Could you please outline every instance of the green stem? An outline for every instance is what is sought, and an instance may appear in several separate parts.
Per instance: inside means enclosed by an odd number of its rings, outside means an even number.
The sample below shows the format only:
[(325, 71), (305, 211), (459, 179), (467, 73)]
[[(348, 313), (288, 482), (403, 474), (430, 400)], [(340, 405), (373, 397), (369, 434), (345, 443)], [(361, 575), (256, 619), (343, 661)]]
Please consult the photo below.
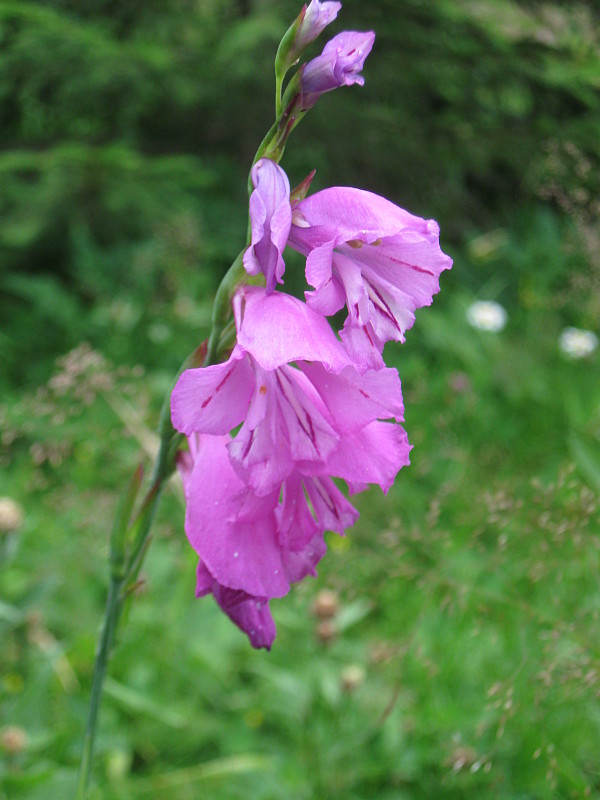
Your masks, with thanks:
[(88, 718), (84, 739), (77, 788), (76, 800), (85, 800), (90, 777), (98, 715), (105, 675), (123, 604), (122, 591), (124, 580), (111, 575), (104, 618), (96, 656)]
[(276, 71), (276, 112), (275, 116), (276, 120), (280, 118), (282, 110), (282, 87), (284, 76)]
[(147, 548), (151, 528), (164, 485), (174, 468), (175, 453), (181, 437), (170, 433), (161, 438), (161, 445), (155, 464), (151, 484), (132, 528), (136, 528), (132, 552), (127, 556), (125, 565), (119, 564), (112, 564), (109, 586), (102, 628), (95, 660), (89, 709), (78, 778), (76, 800), (85, 800), (90, 778), (98, 716), (105, 676), (123, 608), (130, 587), (137, 576)]
[[(164, 486), (175, 467), (175, 457), (183, 437), (174, 431), (170, 419), (170, 390), (164, 401), (159, 424), (161, 443), (155, 463), (149, 488), (131, 525), (127, 519), (120, 520), (133, 540), (129, 552), (125, 555), (124, 544), (115, 533), (119, 528), (118, 522), (112, 536), (111, 555), (111, 572), (106, 605), (95, 661), (88, 718), (85, 732), (77, 786), (76, 800), (85, 800), (90, 778), (98, 716), (106, 672), (125, 602), (138, 575), (148, 548), (152, 526)], [(243, 281), (246, 275), (242, 261), (244, 249), (238, 256), (225, 276), (217, 292), (213, 309), (213, 324), (204, 361), (204, 366), (218, 362), (222, 335), (231, 321), (231, 299), (235, 290)], [(195, 364), (202, 352), (196, 351), (183, 365), (182, 370)], [(130, 496), (130, 508), (135, 499)], [(116, 541), (119, 546), (113, 548)]]
[(243, 282), (249, 278), (243, 267), (243, 256), (245, 247), (238, 255), (221, 282), (217, 291), (213, 307), (212, 324), (208, 345), (205, 365), (218, 364), (221, 335), (224, 329), (231, 320), (231, 303), (234, 292)]

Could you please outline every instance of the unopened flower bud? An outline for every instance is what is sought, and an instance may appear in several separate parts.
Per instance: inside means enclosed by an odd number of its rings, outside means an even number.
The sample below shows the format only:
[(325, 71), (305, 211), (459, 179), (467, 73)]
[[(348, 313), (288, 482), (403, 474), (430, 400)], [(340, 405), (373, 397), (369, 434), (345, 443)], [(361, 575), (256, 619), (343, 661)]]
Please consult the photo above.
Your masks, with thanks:
[(326, 45), (321, 55), (307, 63), (301, 70), (299, 77), (299, 98), (297, 105), (299, 111), (304, 111), (312, 107), (322, 94), (340, 87), (355, 84), (364, 85), (364, 79), (360, 73), (373, 46), (375, 36), (374, 32), (361, 32), (345, 31), (332, 38)]
[(308, 6), (304, 5), (299, 15), (282, 39), (278, 49), (275, 61), (276, 74), (283, 76), (299, 57), (305, 48), (320, 35), (324, 28), (332, 22), (341, 8), (341, 2), (320, 2), (316, 0), (312, 0)]
[(15, 501), (8, 497), (0, 497), (0, 535), (12, 533), (21, 527), (24, 519), (24, 515), (22, 507)]
[(292, 221), (292, 211), (290, 203), (290, 188), (287, 176), (283, 169), (271, 159), (262, 157), (251, 169), (251, 179), (254, 189), (250, 198), (251, 242), (243, 257), (243, 263), (246, 270), (250, 275), (257, 275), (260, 271), (265, 275), (267, 292), (273, 292), (277, 283), (281, 283), (285, 265), (282, 254), (286, 245)]

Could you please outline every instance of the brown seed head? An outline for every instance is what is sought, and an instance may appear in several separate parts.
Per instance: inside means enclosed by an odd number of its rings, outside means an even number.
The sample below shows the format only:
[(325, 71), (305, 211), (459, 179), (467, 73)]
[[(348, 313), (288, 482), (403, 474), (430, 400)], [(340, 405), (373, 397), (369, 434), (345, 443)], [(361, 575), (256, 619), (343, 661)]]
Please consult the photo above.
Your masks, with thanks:
[(11, 755), (15, 755), (24, 750), (28, 742), (28, 738), (26, 732), (21, 728), (17, 726), (5, 726), (0, 732), (0, 746), (5, 752)]
[(312, 606), (312, 612), (314, 616), (320, 619), (330, 619), (339, 611), (339, 602), (337, 593), (331, 590), (323, 589), (317, 595)]
[(12, 533), (17, 530), (22, 526), (24, 518), (24, 513), (22, 507), (15, 501), (8, 497), (0, 497), (0, 535)]

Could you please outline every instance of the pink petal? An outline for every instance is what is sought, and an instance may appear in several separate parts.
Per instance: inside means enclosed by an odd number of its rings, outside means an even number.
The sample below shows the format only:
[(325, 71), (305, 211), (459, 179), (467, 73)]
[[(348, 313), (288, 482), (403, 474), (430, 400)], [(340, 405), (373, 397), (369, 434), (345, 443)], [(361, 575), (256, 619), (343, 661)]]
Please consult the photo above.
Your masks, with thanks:
[(282, 502), (278, 511), (280, 538), (285, 565), (290, 581), (298, 582), (308, 575), (316, 575), (316, 566), (326, 552), (326, 546), (323, 536), (324, 527), (321, 520), (314, 518), (308, 506), (301, 477), (298, 473), (294, 473), (286, 482), (283, 488)]
[(409, 464), (410, 447), (405, 431), (397, 424), (375, 421), (357, 433), (342, 438), (337, 449), (328, 459), (328, 467), (331, 474), (341, 478), (352, 484), (379, 484), (384, 492), (388, 491), (401, 467)]
[(250, 364), (241, 351), (236, 350), (227, 362), (203, 368), (186, 370), (180, 377), (171, 395), (171, 405), (172, 421), (176, 430), (189, 435), (195, 432), (215, 434), (223, 434), (228, 432), (242, 421), (246, 414), (254, 386), (254, 375)]
[(271, 370), (293, 361), (319, 361), (336, 372), (352, 362), (326, 320), (301, 301), (289, 295), (277, 292), (269, 295), (259, 287), (247, 287), (238, 295), (246, 303), (239, 313), (238, 334), (238, 345), (251, 354), (258, 364), (266, 370)]
[(258, 497), (241, 481), (232, 468), (227, 453), (229, 437), (205, 436), (201, 440), (201, 446), (186, 488), (186, 533), (190, 542), (216, 581), (227, 588), (238, 589), (259, 597), (284, 596), (289, 590), (289, 581), (285, 578), (277, 536), (277, 522), (275, 514), (280, 489), (263, 498)]
[(260, 495), (266, 494), (288, 477), (297, 465), (309, 463), (315, 468), (321, 468), (327, 456), (337, 445), (339, 437), (331, 422), (330, 417), (323, 402), (308, 379), (297, 369), (285, 365), (274, 371), (266, 371), (256, 366), (256, 391), (251, 402), (246, 421), (230, 446), (230, 453), (234, 467), (240, 476)]
[(276, 634), (275, 625), (269, 608), (268, 599), (255, 597), (240, 590), (230, 589), (219, 584), (210, 573), (202, 561), (198, 561), (196, 597), (201, 597), (207, 594), (212, 593), (219, 606), (240, 629), (247, 634), (253, 647), (270, 649)]
[(390, 368), (383, 368), (379, 370), (367, 370), (362, 374), (353, 367), (347, 367), (339, 374), (328, 373), (319, 363), (302, 363), (300, 366), (303, 372), (310, 380), (331, 413), (336, 430), (346, 433), (357, 431), (378, 418), (384, 419), (391, 418), (402, 421), (404, 410), (400, 382), (397, 370)]
[(351, 527), (359, 517), (359, 513), (349, 502), (335, 484), (330, 477), (313, 477), (304, 479), (305, 487), (318, 519), (324, 530), (331, 530), (343, 535), (346, 528)]
[(282, 254), (285, 248), (290, 228), (292, 213), (290, 202), (290, 188), (288, 179), (283, 169), (270, 159), (262, 158), (252, 168), (251, 179), (255, 188), (250, 198), (249, 209), (252, 235), (250, 244), (243, 257), (244, 266), (249, 274), (255, 275), (261, 272), (265, 275), (267, 292), (273, 292), (277, 283), (281, 283), (285, 267)]

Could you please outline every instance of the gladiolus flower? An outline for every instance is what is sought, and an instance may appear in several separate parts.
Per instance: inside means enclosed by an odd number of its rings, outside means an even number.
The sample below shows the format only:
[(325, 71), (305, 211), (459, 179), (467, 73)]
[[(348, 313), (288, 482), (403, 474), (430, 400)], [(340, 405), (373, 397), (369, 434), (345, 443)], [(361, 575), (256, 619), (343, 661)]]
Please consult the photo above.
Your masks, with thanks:
[(265, 496), (298, 469), (303, 475), (335, 475), (353, 484), (377, 483), (387, 491), (401, 465), (407, 464), (409, 447), (403, 430), (392, 423), (378, 421), (390, 419), (403, 420), (403, 408), (400, 381), (396, 370), (387, 368), (359, 372), (324, 318), (297, 299), (281, 293), (267, 294), (263, 288), (245, 288), (236, 297), (237, 344), (227, 362), (199, 369), (186, 370), (180, 377), (171, 397), (172, 420), (176, 429), (189, 436), (193, 433), (225, 434), (242, 424), (229, 446), (232, 464), (242, 479), (260, 496)]
[(439, 227), (435, 221), (419, 218), (379, 196), (367, 191), (348, 187), (333, 187), (309, 196), (294, 207), (288, 244), (307, 256), (306, 278), (315, 291), (305, 293), (308, 305), (328, 317), (347, 305), (348, 315), (341, 336), (352, 358), (364, 367), (383, 368), (381, 353), (384, 345), (389, 340), (404, 341), (404, 333), (413, 325), (415, 309), (431, 304), (433, 295), (439, 291), (439, 274), (452, 266), (452, 260), (441, 251), (439, 244)]
[(303, 477), (296, 472), (267, 495), (260, 497), (240, 478), (232, 467), (228, 453), (229, 436), (194, 435), (188, 438), (189, 451), (179, 455), (178, 466), (182, 478), (186, 500), (186, 535), (200, 558), (197, 573), (197, 597), (212, 594), (219, 605), (238, 627), (247, 633), (253, 646), (269, 648), (276, 633), (268, 603), (271, 598), (284, 596), (292, 584), (315, 572), (315, 568), (327, 549), (322, 535), (327, 528), (342, 534), (357, 519), (358, 513), (329, 478)]

